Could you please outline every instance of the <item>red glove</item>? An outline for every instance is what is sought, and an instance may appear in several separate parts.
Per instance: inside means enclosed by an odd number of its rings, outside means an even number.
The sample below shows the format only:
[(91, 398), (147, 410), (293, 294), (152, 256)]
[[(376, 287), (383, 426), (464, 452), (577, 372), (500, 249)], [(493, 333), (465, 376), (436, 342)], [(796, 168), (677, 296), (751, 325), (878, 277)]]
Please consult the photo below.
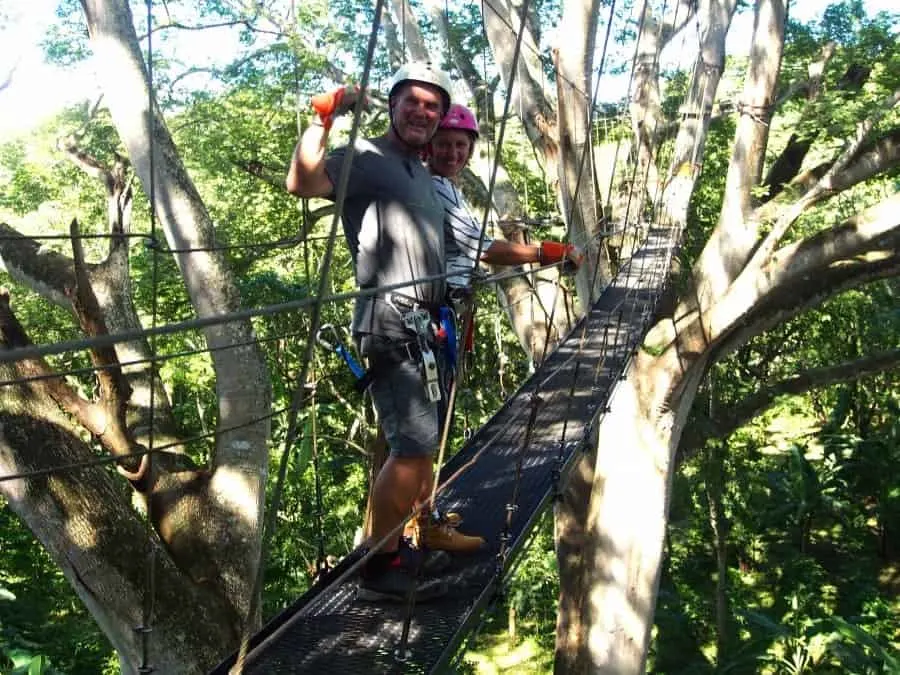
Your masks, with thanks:
[(359, 93), (359, 86), (344, 86), (330, 92), (316, 95), (312, 97), (311, 102), (313, 109), (318, 115), (325, 130), (330, 129), (335, 118), (351, 110), (356, 103)]
[(542, 241), (540, 247), (540, 257), (539, 261), (541, 265), (546, 265), (564, 262), (570, 263), (576, 268), (580, 265), (584, 257), (584, 253), (578, 248), (572, 244), (565, 244), (560, 242), (548, 241)]

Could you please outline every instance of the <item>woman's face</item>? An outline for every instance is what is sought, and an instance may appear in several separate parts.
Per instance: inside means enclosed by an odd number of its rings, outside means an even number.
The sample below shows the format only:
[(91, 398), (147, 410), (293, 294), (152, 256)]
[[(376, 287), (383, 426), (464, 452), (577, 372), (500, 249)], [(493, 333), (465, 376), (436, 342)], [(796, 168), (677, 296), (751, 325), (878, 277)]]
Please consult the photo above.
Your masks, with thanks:
[(428, 161), (429, 167), (433, 173), (453, 179), (462, 171), (470, 158), (473, 141), (469, 132), (457, 129), (439, 129), (431, 141)]

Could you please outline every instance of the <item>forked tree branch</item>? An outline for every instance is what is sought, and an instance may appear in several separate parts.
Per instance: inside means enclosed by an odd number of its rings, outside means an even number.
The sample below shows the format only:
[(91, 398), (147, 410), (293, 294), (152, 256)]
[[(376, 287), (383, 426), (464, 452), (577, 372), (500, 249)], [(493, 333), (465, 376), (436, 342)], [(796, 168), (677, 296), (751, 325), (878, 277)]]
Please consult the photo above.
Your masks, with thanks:
[(856, 133), (822, 178), (794, 204), (787, 208), (777, 220), (750, 260), (747, 266), (760, 268), (770, 256), (787, 231), (806, 210), (826, 197), (842, 189), (838, 178), (842, 172), (850, 166), (863, 149), (865, 141), (879, 119), (900, 101), (900, 88), (883, 100), (878, 110), (857, 125)]
[[(112, 455), (119, 457), (129, 457), (127, 464), (119, 466), (121, 472), (131, 481), (141, 480), (147, 463), (147, 454), (137, 459), (131, 456), (137, 445), (133, 440), (125, 422), (128, 401), (131, 395), (131, 387), (123, 375), (114, 346), (100, 346), (91, 348), (91, 358), (100, 387), (100, 403), (106, 412), (107, 427), (99, 437), (101, 442)], [(68, 292), (74, 311), (85, 334), (92, 337), (109, 334), (100, 307), (89, 280), (77, 220), (73, 218), (70, 228), (75, 274), (75, 287)]]
[(727, 413), (706, 419), (703, 423), (687, 426), (680, 448), (682, 456), (688, 456), (710, 439), (724, 439), (774, 404), (782, 396), (803, 394), (811, 390), (846, 382), (852, 382), (896, 368), (900, 362), (900, 350), (894, 349), (833, 365), (805, 370), (784, 379), (762, 387), (740, 401), (728, 407)]
[[(106, 430), (106, 415), (102, 409), (78, 394), (62, 375), (57, 375), (44, 358), (34, 358), (20, 360), (13, 365), (17, 374), (37, 395), (46, 394), (61, 408), (92, 434), (99, 437)], [(30, 346), (32, 342), (12, 309), (8, 290), (4, 288), (0, 290), (0, 338), (7, 349)]]

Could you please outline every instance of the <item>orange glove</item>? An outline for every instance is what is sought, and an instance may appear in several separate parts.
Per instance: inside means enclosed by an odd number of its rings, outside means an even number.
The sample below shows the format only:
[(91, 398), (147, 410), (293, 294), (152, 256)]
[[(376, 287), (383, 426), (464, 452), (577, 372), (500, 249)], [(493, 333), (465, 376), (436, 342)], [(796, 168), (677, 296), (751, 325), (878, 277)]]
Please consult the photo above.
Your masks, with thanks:
[(565, 244), (560, 242), (548, 241), (542, 241), (540, 247), (540, 256), (539, 261), (541, 265), (547, 265), (563, 262), (567, 264), (563, 266), (577, 268), (582, 262), (584, 258), (584, 253), (577, 247), (572, 244)]
[(335, 118), (351, 110), (355, 105), (360, 91), (358, 86), (344, 86), (327, 93), (318, 94), (312, 97), (311, 102), (313, 109), (318, 115), (325, 130), (330, 129)]

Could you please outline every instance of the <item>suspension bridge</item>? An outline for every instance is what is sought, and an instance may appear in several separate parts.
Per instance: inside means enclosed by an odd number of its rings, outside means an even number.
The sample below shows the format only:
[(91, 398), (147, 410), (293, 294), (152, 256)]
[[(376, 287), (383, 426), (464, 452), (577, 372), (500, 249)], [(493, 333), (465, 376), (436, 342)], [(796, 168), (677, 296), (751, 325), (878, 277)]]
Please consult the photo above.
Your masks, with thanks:
[[(364, 550), (355, 550), (295, 603), (268, 623), (252, 640), (241, 671), (250, 674), (317, 672), (339, 673), (437, 672), (449, 665), (458, 648), (503, 584), (543, 510), (551, 504), (575, 458), (606, 410), (628, 363), (649, 322), (667, 277), (674, 243), (668, 230), (650, 230), (646, 240), (586, 314), (525, 383), (440, 471), (439, 509), (461, 513), (468, 530), (483, 534), (488, 544), (476, 554), (456, 558), (443, 575), (455, 591), (448, 597), (416, 607), (362, 602), (355, 598), (355, 571)], [(227, 675), (237, 661), (234, 655), (213, 671), (213, 675)]]

